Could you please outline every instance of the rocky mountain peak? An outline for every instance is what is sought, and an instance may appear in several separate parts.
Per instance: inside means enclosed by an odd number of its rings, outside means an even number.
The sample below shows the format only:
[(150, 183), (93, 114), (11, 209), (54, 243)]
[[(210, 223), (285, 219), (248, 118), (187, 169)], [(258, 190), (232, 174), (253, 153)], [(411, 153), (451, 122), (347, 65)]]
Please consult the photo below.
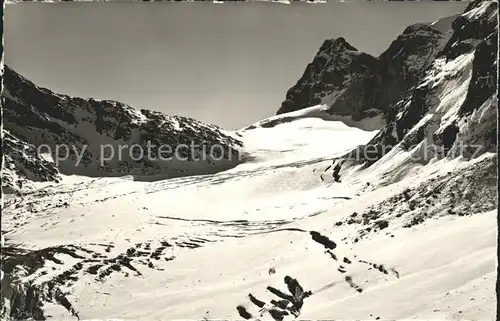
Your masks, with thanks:
[(344, 37), (340, 37), (336, 38), (333, 38), (325, 40), (319, 50), (321, 53), (321, 51), (331, 53), (331, 54), (346, 50), (351, 51), (357, 51), (357, 49), (348, 43)]
[(277, 114), (293, 111), (320, 104), (327, 105), (329, 114), (350, 117), (354, 121), (379, 116), (384, 116), (391, 106), (401, 99), (404, 92), (414, 86), (421, 75), (422, 71), (430, 64), (442, 47), (446, 34), (426, 24), (415, 24), (406, 28), (402, 34), (390, 45), (388, 49), (377, 58), (365, 53), (360, 52), (343, 38), (329, 39), (325, 40), (313, 60), (306, 68), (305, 72), (295, 85), (287, 93), (286, 98)]
[(332, 104), (343, 91), (348, 87), (351, 82), (357, 82), (356, 78), (364, 79), (364, 75), (372, 73), (371, 69), (377, 69), (376, 58), (360, 52), (353, 46), (348, 43), (343, 37), (333, 39), (329, 39), (325, 40), (311, 63), (307, 65), (306, 69), (302, 76), (294, 86), (287, 91), (286, 99), (276, 114), (280, 114), (301, 109), (319, 104)]

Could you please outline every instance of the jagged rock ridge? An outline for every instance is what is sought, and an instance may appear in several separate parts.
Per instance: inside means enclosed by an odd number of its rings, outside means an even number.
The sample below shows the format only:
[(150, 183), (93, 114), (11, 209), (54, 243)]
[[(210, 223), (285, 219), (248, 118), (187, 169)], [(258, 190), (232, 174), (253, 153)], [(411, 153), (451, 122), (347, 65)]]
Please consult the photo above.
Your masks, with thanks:
[(368, 54), (360, 52), (341, 37), (336, 39), (329, 39), (325, 41), (314, 58), (298, 81), (287, 93), (286, 98), (277, 114), (293, 111), (316, 105), (323, 104), (328, 106), (327, 111), (330, 115), (349, 116), (355, 121), (379, 115), (383, 116), (390, 111), (392, 105), (398, 102), (406, 91), (415, 85), (422, 75), (423, 70), (428, 67), (442, 47), (447, 37), (447, 33), (427, 24), (415, 24), (406, 28), (402, 34), (378, 57), (374, 57)]
[[(6, 66), (4, 76), (3, 106), (4, 136), (6, 141), (4, 187), (16, 189), (21, 188), (22, 180), (15, 177), (27, 178), (26, 183), (30, 181), (57, 181), (60, 177), (56, 170), (63, 174), (76, 174), (90, 176), (117, 176), (130, 175), (143, 180), (154, 179), (152, 175), (171, 177), (193, 174), (211, 173), (232, 167), (240, 161), (239, 148), (243, 145), (240, 141), (222, 132), (219, 127), (202, 123), (193, 119), (180, 116), (168, 116), (161, 113), (147, 110), (138, 110), (119, 102), (108, 100), (86, 99), (57, 94), (47, 89), (39, 87)], [(50, 154), (47, 161), (40, 154), (44, 152)], [(181, 148), (175, 149), (180, 146), (190, 146)], [(58, 164), (53, 163), (58, 158)]]
[[(497, 60), (498, 36), (497, 21), (498, 3), (493, 1), (475, 1), (468, 6), (464, 14), (459, 16), (452, 24), (453, 34), (429, 67), (425, 70), (424, 75), (412, 89), (386, 113), (387, 124), (368, 144), (375, 147), (374, 154), (370, 156), (370, 165), (395, 148), (416, 153), (425, 151), (426, 146), (440, 147), (441, 155), (433, 155), (430, 150), (426, 161), (433, 157), (452, 157), (463, 156), (467, 158), (476, 157), (486, 152), (496, 151), (496, 113), (498, 102), (496, 95), (497, 81)], [(469, 26), (474, 26), (475, 33)]]

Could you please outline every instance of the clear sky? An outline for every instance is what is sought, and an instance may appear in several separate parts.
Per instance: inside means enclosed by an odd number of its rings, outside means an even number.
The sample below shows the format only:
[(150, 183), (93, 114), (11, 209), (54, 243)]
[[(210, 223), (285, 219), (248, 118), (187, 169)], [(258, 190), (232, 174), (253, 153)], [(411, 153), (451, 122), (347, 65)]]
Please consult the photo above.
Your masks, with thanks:
[(467, 2), (358, 2), (344, 3), (334, 2), (318, 5), (299, 3), (284, 5), (273, 3), (180, 3), (146, 2), (30, 3), (7, 4), (5, 12), (5, 63), (40, 86), (62, 93), (76, 96), (118, 100), (139, 109), (143, 108), (191, 117), (230, 129), (240, 128), (258, 120), (275, 114), (284, 99), (287, 89), (294, 85), (325, 39), (342, 36), (359, 50), (378, 56), (408, 25), (417, 22), (428, 22), (464, 11)]

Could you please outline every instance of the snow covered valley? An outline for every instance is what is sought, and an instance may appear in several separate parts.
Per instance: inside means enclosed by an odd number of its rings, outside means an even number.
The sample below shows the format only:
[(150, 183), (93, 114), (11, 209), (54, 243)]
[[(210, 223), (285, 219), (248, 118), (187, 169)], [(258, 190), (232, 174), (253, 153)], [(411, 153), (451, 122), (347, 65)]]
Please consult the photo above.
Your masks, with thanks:
[[(227, 319), (292, 320), (296, 319), (371, 320), (433, 319), (438, 320), (493, 320), (496, 312), (497, 192), (497, 24), (498, 2), (473, 0), (462, 15), (433, 23), (410, 25), (379, 58), (360, 53), (343, 38), (327, 39), (296, 85), (290, 89), (277, 115), (232, 132), (188, 118), (136, 109), (119, 102), (72, 97), (41, 88), (6, 66), (2, 96), (3, 124), (2, 191), (2, 275), (1, 320), (33, 319), (38, 320), (148, 320)], [(156, 162), (132, 157), (104, 162), (98, 146), (143, 145), (148, 141), (176, 145), (194, 142), (223, 147), (213, 159), (198, 160), (203, 151), (184, 161)], [(39, 146), (54, 148), (62, 144), (83, 148), (60, 164), (53, 162), (60, 154), (41, 155)], [(234, 155), (245, 155), (232, 162)]]
[[(272, 128), (253, 129), (247, 145), (255, 145), (256, 160), (217, 174), (187, 177), (153, 182), (136, 182), (125, 178), (98, 178), (68, 177), (66, 182), (40, 189), (23, 197), (5, 197), (3, 225), (8, 243), (28, 268), (24, 277), (40, 300), (55, 291), (61, 294), (43, 305), (45, 318), (67, 319), (72, 315), (81, 319), (221, 319), (298, 317), (302, 319), (492, 319), (495, 307), (494, 293), (496, 230), (494, 154), (486, 154), (475, 161), (441, 160), (426, 166), (409, 166), (407, 175), (396, 183), (380, 186), (377, 171), (361, 170), (339, 183), (320, 178), (332, 157), (367, 141), (374, 133), (348, 127), (340, 123), (308, 118)], [(464, 195), (477, 179), (491, 181), (482, 194)], [(317, 136), (349, 141), (352, 145), (323, 143)], [(482, 166), (484, 176), (471, 179), (466, 174), (478, 166)], [(324, 244), (311, 236), (317, 232), (336, 245)], [(298, 281), (295, 287), (283, 283), (287, 276)]]

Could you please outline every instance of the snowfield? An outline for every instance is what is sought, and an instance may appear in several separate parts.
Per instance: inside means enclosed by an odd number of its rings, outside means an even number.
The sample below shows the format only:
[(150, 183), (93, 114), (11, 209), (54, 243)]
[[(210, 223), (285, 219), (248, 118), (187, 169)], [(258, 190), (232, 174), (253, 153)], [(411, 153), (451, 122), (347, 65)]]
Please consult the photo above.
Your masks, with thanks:
[[(346, 126), (342, 123), (307, 117), (279, 124), (271, 128), (258, 127), (236, 133), (253, 157), (251, 161), (217, 174), (194, 176), (151, 182), (134, 181), (130, 178), (104, 178), (64, 177), (62, 183), (44, 187), (21, 198), (11, 196), (5, 199), (4, 229), (9, 243), (28, 249), (54, 249), (67, 245), (65, 251), (45, 255), (44, 264), (33, 274), (28, 274), (24, 279), (39, 285), (61, 275), (59, 287), (71, 307), (58, 302), (44, 303), (45, 316), (55, 319), (105, 319), (142, 320), (275, 318), (280, 319), (437, 319), (492, 320), (496, 309), (494, 284), (496, 267), (496, 211), (486, 205), (473, 215), (449, 215), (445, 200), (454, 198), (447, 189), (436, 190), (440, 197), (426, 196), (418, 191), (421, 185), (432, 186), (429, 181), (452, 180), (450, 173), (457, 173), (458, 177), (474, 166), (493, 167), (496, 156), (488, 153), (473, 161), (442, 159), (426, 165), (405, 165), (405, 172), (397, 182), (383, 185), (382, 172), (372, 169), (353, 168), (347, 179), (336, 184), (326, 170), (332, 158), (369, 141), (376, 133)], [(409, 192), (412, 200), (434, 202), (433, 216), (418, 224), (407, 226), (409, 215), (394, 216), (399, 207), (412, 206), (396, 197)], [(317, 232), (336, 245), (313, 239), (311, 231)], [(297, 283), (287, 287), (284, 280), (287, 276)], [(426, 212), (425, 206), (417, 206), (413, 212)], [(366, 227), (373, 223), (379, 227), (366, 232)], [(396, 198), (397, 206), (385, 207)], [(377, 219), (364, 214), (378, 212)], [(362, 215), (365, 222), (355, 221)]]

